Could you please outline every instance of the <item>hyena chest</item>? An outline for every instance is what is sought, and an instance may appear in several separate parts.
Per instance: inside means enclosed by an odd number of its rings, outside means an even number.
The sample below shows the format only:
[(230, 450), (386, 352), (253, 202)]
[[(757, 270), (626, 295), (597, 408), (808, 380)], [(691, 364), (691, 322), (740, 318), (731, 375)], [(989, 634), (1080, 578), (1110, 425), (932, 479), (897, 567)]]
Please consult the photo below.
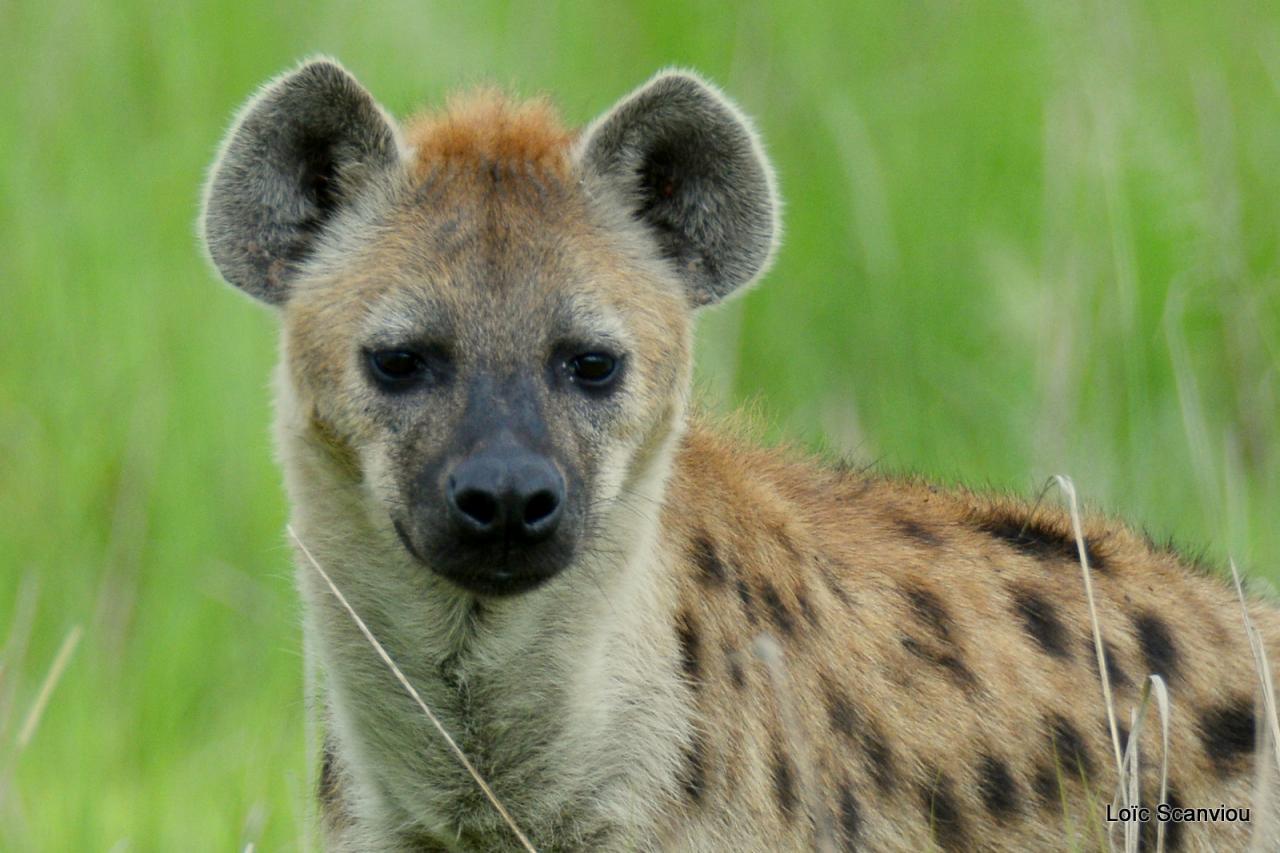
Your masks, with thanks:
[[(636, 827), (647, 810), (622, 806), (637, 797), (635, 774), (653, 780), (659, 774), (645, 765), (664, 749), (645, 750), (637, 743), (638, 717), (651, 714), (636, 691), (620, 709), (592, 696), (613, 679), (584, 685), (582, 671), (573, 672), (551, 648), (539, 649), (534, 635), (515, 644), (528, 650), (506, 665), (493, 665), (504, 656), (480, 631), (473, 647), (415, 662), (411, 644), (396, 641), (390, 651), (422, 700), (421, 706), (364, 647), (346, 646), (355, 654), (328, 662), (337, 735), (361, 772), (360, 782), (378, 814), (367, 818), (407, 828), (407, 837), (466, 850), (522, 849), (495, 800), (539, 849), (631, 849)], [(426, 648), (430, 637), (418, 637), (416, 648)]]

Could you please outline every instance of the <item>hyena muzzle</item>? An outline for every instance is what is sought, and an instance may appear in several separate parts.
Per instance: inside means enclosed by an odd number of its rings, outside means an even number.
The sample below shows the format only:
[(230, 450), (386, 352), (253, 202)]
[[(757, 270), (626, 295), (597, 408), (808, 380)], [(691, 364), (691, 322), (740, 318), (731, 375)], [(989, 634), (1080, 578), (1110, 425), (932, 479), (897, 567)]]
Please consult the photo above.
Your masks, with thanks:
[[(565, 129), (549, 104), (480, 91), (400, 127), (340, 65), (320, 59), (270, 82), (240, 113), (210, 174), (202, 226), (210, 256), (226, 280), (278, 310), (282, 326), (276, 430), (297, 532), (538, 850), (1016, 850), (1104, 848), (1126, 828), (1106, 819), (1133, 710), (1151, 673), (1161, 677), (1172, 695), (1166, 792), (1160, 796), (1158, 724), (1143, 727), (1141, 797), (1153, 813), (1134, 827), (1147, 849), (1232, 849), (1277, 841), (1254, 759), (1260, 688), (1239, 605), (1226, 583), (1111, 519), (1086, 518), (1080, 545), (1062, 511), (817, 462), (757, 445), (689, 410), (693, 315), (750, 283), (768, 267), (780, 231), (773, 174), (749, 121), (715, 89), (687, 72), (661, 73), (580, 132)], [(317, 703), (327, 731), (320, 784), (324, 829), (331, 850), (516, 850), (519, 841), (305, 560), (299, 563), (307, 648), (325, 675)], [(1251, 599), (1246, 608), (1269, 644), (1280, 629), (1274, 606)], [(1102, 665), (1077, 561), (1079, 549), (1090, 556)], [(1210, 808), (1237, 809), (1179, 820), (1167, 808)], [(1098, 686), (1104, 673), (1114, 694), (1114, 729)]]

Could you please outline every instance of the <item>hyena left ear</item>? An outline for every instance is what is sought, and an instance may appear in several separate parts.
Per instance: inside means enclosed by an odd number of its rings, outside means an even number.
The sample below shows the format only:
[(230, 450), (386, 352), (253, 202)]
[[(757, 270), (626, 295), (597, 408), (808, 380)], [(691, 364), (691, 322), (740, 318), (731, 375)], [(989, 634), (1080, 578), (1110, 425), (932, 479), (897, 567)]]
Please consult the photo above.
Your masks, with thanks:
[(209, 175), (200, 227), (210, 256), (223, 278), (255, 297), (277, 306), (287, 301), (292, 281), (305, 260), (312, 255), (332, 221), (399, 163), (400, 152), (396, 126), (369, 94), (346, 70), (330, 59), (314, 59), (267, 84), (240, 112)]
[(687, 72), (664, 72), (622, 100), (585, 130), (579, 151), (583, 166), (621, 190), (633, 216), (645, 224), (686, 285), (694, 305), (715, 303), (762, 274), (771, 260), (779, 232), (778, 204), (773, 173), (749, 120), (710, 84)]

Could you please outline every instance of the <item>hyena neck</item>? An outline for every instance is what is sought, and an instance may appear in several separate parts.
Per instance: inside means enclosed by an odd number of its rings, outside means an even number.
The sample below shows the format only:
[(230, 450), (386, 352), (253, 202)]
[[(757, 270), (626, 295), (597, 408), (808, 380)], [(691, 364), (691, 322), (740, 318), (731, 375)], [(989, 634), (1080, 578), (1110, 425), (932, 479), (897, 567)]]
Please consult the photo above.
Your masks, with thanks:
[[(406, 555), (391, 529), (382, 530), (358, 488), (334, 489), (330, 464), (313, 444), (300, 453), (285, 452), (298, 534), (526, 831), (545, 838), (641, 839), (672, 792), (691, 722), (672, 635), (655, 627), (669, 624), (675, 607), (677, 554), (659, 529), (678, 432), (674, 432), (653, 451), (643, 475), (630, 480), (606, 541), (596, 542), (569, 570), (532, 594), (481, 600), (458, 591)], [(365, 802), (375, 803), (385, 822), (412, 822), (429, 833), (464, 831), (476, 838), (505, 833), (492, 809), (477, 807), (475, 785), (305, 559), (299, 561), (300, 583), (308, 605), (308, 645), (315, 649), (328, 682), (326, 703), (337, 743)]]

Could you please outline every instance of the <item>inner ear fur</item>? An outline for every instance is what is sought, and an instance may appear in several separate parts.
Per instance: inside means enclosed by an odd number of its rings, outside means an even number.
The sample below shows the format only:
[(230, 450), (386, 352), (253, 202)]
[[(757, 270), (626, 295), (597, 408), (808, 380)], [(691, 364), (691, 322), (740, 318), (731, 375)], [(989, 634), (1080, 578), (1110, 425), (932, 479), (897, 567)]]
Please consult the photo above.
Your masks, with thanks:
[(777, 199), (772, 169), (748, 120), (727, 98), (701, 79), (686, 72), (664, 72), (628, 96), (586, 130), (580, 154), (584, 167), (614, 185), (626, 200), (633, 216), (643, 222), (685, 283), (692, 303), (699, 306), (716, 302), (763, 274), (772, 257), (779, 231)]
[(367, 184), (399, 162), (398, 132), (392, 121), (354, 77), (331, 59), (312, 60), (268, 84), (244, 106), (226, 137), (207, 184), (201, 230), (208, 252), (221, 275), (229, 282), (267, 303), (280, 304), (287, 299), (289, 284), (300, 263), (313, 251), (317, 237), (345, 204), (349, 204)]

